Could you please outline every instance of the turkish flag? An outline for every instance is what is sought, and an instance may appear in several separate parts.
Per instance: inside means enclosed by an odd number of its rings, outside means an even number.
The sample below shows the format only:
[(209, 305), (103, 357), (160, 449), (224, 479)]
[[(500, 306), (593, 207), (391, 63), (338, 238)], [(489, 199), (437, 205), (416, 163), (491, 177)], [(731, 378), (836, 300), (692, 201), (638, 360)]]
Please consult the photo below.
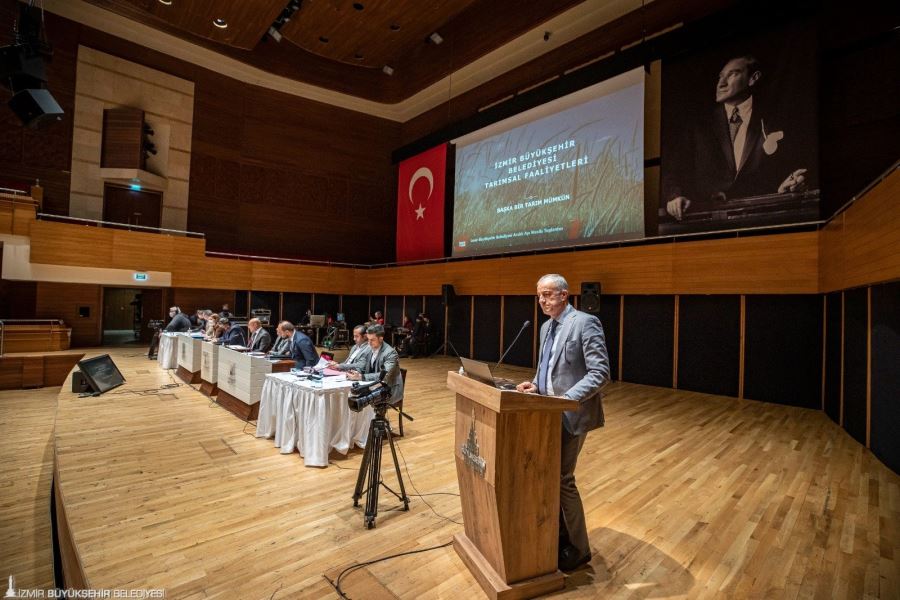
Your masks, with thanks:
[(396, 260), (401, 262), (444, 257), (444, 216), (447, 145), (443, 144), (400, 163), (398, 173), (397, 227)]

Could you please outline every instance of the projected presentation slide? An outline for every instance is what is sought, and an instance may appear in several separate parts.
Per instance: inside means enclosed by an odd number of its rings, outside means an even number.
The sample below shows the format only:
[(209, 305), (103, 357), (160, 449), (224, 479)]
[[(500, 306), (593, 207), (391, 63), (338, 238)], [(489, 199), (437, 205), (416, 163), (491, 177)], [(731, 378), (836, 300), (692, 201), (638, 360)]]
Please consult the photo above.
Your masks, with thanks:
[(639, 68), (494, 124), (457, 140), (453, 227), (453, 256), (519, 251), (644, 237), (643, 158), (644, 70)]

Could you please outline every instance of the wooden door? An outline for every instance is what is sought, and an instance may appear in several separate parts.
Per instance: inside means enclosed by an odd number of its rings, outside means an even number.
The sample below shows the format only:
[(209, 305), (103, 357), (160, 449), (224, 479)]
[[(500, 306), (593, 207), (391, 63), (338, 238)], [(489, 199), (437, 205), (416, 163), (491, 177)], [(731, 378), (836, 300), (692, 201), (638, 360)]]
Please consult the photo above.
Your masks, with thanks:
[(146, 190), (137, 190), (106, 184), (104, 188), (104, 205), (103, 220), (107, 222), (155, 228), (159, 228), (161, 221), (162, 193)]

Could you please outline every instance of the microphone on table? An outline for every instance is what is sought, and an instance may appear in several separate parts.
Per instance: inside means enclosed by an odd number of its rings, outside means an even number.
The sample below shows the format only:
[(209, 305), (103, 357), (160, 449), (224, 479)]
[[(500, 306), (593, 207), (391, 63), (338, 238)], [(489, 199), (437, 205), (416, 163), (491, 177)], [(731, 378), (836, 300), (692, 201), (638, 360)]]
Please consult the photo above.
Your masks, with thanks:
[(513, 340), (502, 355), (496, 364), (494, 368), (499, 367), (503, 360), (514, 346), (519, 338), (526, 328), (530, 326), (531, 322), (527, 319), (522, 325), (519, 331)]

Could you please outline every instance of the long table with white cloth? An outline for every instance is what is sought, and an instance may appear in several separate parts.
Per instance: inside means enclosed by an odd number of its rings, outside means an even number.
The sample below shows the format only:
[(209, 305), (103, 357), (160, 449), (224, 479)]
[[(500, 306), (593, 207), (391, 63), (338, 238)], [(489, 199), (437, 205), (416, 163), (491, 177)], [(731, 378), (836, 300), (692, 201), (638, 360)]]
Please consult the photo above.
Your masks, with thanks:
[(328, 456), (331, 448), (345, 455), (354, 442), (360, 448), (365, 448), (369, 424), (374, 416), (374, 410), (371, 404), (358, 413), (349, 409), (348, 400), (352, 383), (341, 377), (326, 377), (320, 382), (301, 379), (291, 373), (278, 373), (265, 376), (259, 410), (256, 434), (258, 438), (274, 438), (274, 445), (284, 454), (291, 454), (296, 448), (304, 460), (305, 466), (325, 467), (328, 463)]
[(172, 332), (162, 332), (159, 337), (159, 344), (157, 354), (157, 359), (161, 369), (175, 369), (178, 365), (178, 339), (184, 334)]

